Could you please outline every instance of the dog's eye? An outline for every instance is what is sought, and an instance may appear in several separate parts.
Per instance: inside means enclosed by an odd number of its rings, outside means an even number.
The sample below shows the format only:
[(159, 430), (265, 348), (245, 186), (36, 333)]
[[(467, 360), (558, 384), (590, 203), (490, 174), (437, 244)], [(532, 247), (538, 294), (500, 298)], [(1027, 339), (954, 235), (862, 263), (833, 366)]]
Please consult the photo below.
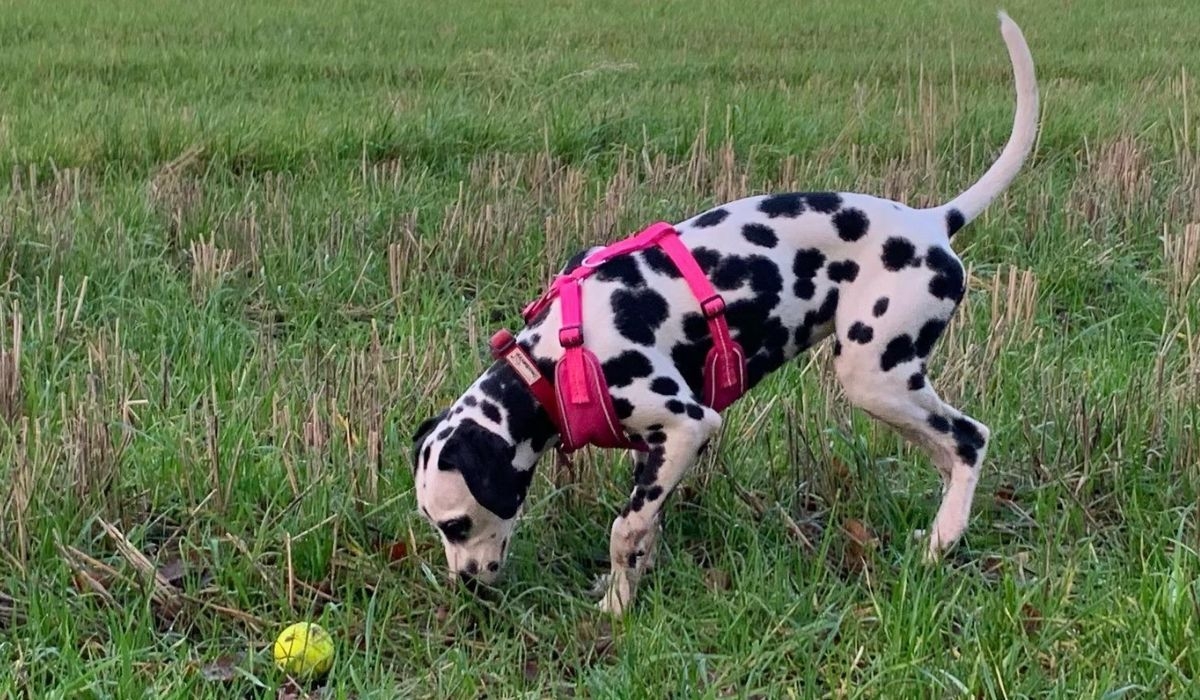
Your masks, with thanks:
[(450, 542), (455, 543), (460, 543), (467, 540), (472, 526), (472, 523), (469, 517), (463, 516), (438, 523), (438, 527)]

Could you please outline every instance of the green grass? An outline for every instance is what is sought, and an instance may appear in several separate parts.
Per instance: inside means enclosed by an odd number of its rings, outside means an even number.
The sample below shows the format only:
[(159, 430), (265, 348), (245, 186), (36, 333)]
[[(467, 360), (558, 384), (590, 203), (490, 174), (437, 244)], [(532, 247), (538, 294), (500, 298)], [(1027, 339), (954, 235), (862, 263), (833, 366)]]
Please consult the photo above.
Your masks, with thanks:
[[(484, 363), (487, 332), (509, 324), (568, 253), (659, 219), (680, 219), (726, 197), (778, 189), (862, 189), (921, 203), (943, 200), (979, 177), (1008, 135), (1013, 104), (1009, 68), (991, 5), (893, 0), (854, 3), (604, 2), (399, 3), (63, 3), (7, 3), (0, 15), (0, 170), (6, 173), (0, 219), (1, 368), (13, 365), (13, 327), (20, 326), (19, 392), (0, 382), (0, 695), (7, 697), (288, 697), (269, 659), (269, 639), (294, 619), (319, 619), (338, 639), (338, 662), (322, 692), (332, 697), (1005, 697), (1187, 697), (1200, 664), (1197, 642), (1200, 456), (1200, 285), (1175, 295), (1164, 242), (1199, 217), (1193, 2), (1012, 2), (1004, 7), (1025, 30), (1037, 64), (1045, 114), (1038, 150), (1009, 192), (955, 242), (973, 269), (971, 291), (932, 368), (942, 394), (993, 428), (992, 443), (968, 536), (943, 567), (923, 568), (907, 533), (926, 526), (937, 505), (937, 481), (925, 458), (844, 405), (829, 374), (827, 348), (780, 372), (728, 412), (724, 440), (668, 509), (663, 566), (648, 578), (630, 615), (609, 623), (585, 592), (604, 569), (609, 525), (625, 494), (629, 469), (622, 454), (583, 454), (574, 484), (543, 465), (497, 601), (474, 601), (443, 581), (440, 544), (415, 515), (407, 450), (414, 425), (463, 389)], [(995, 301), (1012, 267), (1031, 274), (1030, 307)], [(202, 241), (230, 255), (222, 274), (204, 276)], [(140, 551), (171, 586), (159, 597), (135, 565)], [(844, 532), (854, 519), (877, 538), (864, 552)], [(393, 541), (409, 552), (389, 562)]]

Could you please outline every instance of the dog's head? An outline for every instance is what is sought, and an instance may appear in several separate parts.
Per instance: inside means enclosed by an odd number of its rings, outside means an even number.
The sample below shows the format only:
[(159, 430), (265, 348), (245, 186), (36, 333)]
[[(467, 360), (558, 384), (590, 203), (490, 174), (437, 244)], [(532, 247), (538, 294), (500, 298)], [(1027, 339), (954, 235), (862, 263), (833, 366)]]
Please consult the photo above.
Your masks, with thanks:
[(413, 461), (416, 498), (420, 512), (440, 532), (451, 576), (470, 582), (489, 584), (496, 579), (503, 564), (518, 514), (529, 488), (533, 469), (509, 440), (466, 412), (445, 411), (421, 423), (413, 438)]

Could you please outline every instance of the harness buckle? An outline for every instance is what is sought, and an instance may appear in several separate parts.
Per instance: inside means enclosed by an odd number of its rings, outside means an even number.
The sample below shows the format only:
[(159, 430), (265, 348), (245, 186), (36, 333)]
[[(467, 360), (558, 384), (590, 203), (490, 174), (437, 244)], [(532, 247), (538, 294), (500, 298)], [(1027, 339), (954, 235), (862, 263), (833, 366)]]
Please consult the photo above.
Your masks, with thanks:
[(494, 333), (489, 342), (492, 354), (495, 359), (501, 359), (516, 342), (514, 335), (507, 329), (500, 329)]
[(560, 329), (558, 336), (560, 343), (564, 349), (578, 347), (583, 344), (583, 338), (580, 326), (568, 326)]
[(714, 295), (702, 301), (700, 305), (703, 314), (705, 318), (710, 320), (720, 316), (724, 313), (726, 308), (724, 300), (722, 296), (718, 294)]

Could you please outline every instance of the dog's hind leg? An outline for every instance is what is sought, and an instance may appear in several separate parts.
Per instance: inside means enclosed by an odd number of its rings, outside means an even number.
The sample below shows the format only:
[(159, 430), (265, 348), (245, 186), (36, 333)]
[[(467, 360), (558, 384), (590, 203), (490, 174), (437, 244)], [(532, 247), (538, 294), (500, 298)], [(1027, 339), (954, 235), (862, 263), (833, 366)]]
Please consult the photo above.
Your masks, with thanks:
[[(651, 425), (641, 437), (650, 447), (649, 451), (636, 461), (633, 490), (629, 502), (612, 524), (610, 544), (611, 571), (600, 607), (611, 614), (621, 614), (633, 600), (639, 580), (653, 559), (657, 540), (660, 517), (664, 502), (696, 461), (702, 447), (722, 424), (718, 413), (688, 400), (683, 413), (667, 413), (663, 423)], [(683, 404), (682, 396), (674, 402)]]
[[(912, 443), (924, 448), (943, 480), (942, 502), (929, 532), (928, 556), (935, 558), (955, 543), (965, 531), (990, 434), (989, 427), (942, 401), (926, 376), (926, 360), (962, 296), (961, 264), (946, 253), (930, 252), (928, 258), (938, 262), (927, 265), (935, 271), (932, 278), (911, 270), (870, 278), (848, 293), (838, 311), (836, 323), (835, 368), (849, 402), (887, 424)], [(925, 296), (925, 286), (930, 290), (931, 298)]]

